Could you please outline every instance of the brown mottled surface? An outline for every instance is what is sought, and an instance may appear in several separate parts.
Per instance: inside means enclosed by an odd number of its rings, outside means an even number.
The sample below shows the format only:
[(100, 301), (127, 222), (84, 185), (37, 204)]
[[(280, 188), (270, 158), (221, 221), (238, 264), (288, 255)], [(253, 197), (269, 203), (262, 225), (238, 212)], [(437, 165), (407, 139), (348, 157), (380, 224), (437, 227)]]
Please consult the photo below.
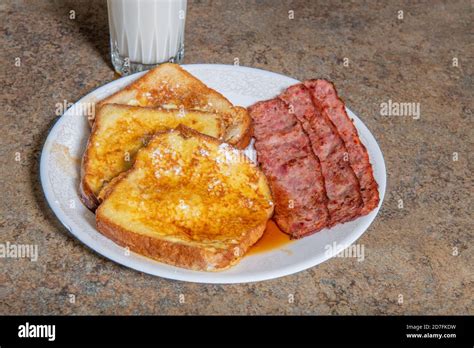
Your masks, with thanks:
[[(225, 286), (192, 284), (157, 278), (128, 269), (105, 259), (80, 243), (58, 222), (45, 201), (38, 179), (38, 162), (43, 141), (56, 118), (55, 104), (64, 100), (73, 102), (93, 89), (115, 78), (108, 59), (108, 30), (105, 1), (7, 1), (0, 3), (0, 25), (1, 129), (0, 170), (1, 184), (0, 207), (1, 241), (39, 245), (39, 261), (33, 262), (22, 259), (0, 259), (0, 314), (7, 314), (341, 314), (473, 314), (473, 220), (471, 215), (473, 184), (473, 71), (474, 47), (472, 36), (473, 7), (470, 1), (371, 2), (363, 4), (327, 1), (190, 1), (188, 8), (185, 63), (232, 63), (237, 56), (241, 64), (282, 73), (300, 79), (322, 77), (334, 81), (349, 107), (358, 113), (377, 139), (383, 151), (388, 171), (387, 194), (379, 215), (359, 242), (365, 246), (365, 259), (362, 263), (350, 258), (336, 258), (301, 273), (261, 283)], [(389, 101), (421, 103), (421, 118), (380, 116), (380, 104)], [(70, 9), (76, 10), (76, 20), (68, 19)], [(76, 304), (69, 303), (68, 294), (76, 294)], [(295, 20), (288, 20), (288, 10), (295, 10)], [(397, 10), (404, 10), (404, 20), (397, 19)], [(452, 67), (453, 56), (459, 59), (459, 67)], [(15, 67), (15, 57), (21, 57), (21, 67)], [(185, 304), (179, 304), (179, 294), (185, 294)], [(294, 294), (294, 303), (288, 303), (289, 294)], [(397, 303), (400, 293), (404, 298), (402, 304)], [(460, 157), (453, 162), (454, 151)], [(17, 151), (22, 160), (15, 161)], [(346, 56), (349, 66), (342, 65)]]

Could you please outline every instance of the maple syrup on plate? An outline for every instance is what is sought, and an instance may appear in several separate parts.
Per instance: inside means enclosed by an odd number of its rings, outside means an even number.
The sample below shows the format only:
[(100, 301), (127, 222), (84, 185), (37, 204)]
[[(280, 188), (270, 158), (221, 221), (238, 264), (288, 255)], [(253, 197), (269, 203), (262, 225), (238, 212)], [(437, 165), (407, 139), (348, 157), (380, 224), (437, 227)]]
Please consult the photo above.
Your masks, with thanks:
[(288, 235), (281, 231), (273, 220), (268, 220), (266, 228), (261, 238), (248, 250), (247, 255), (251, 255), (276, 249), (292, 242)]

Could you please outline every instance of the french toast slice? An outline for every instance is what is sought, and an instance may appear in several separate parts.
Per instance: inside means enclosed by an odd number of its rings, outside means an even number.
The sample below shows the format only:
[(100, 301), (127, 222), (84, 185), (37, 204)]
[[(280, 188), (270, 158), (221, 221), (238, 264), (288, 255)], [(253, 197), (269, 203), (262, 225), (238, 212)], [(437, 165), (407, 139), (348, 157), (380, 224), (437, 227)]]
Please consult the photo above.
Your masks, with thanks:
[(165, 63), (151, 70), (125, 88), (99, 102), (96, 106), (96, 110), (102, 106), (111, 103), (150, 107), (160, 107), (177, 109), (181, 108), (197, 110), (220, 114), (226, 125), (225, 141), (239, 148), (245, 148), (248, 144), (251, 137), (250, 133), (251, 121), (246, 108), (235, 106), (221, 94), (205, 85), (204, 83), (176, 64)]
[(138, 253), (162, 262), (185, 268), (202, 271), (216, 271), (225, 269), (238, 262), (249, 248), (260, 238), (273, 211), (272, 197), (264, 173), (241, 152), (229, 145), (185, 127), (180, 127), (156, 134), (146, 147), (139, 150), (132, 168), (123, 174), (107, 187), (105, 198), (96, 211), (97, 228), (100, 232), (120, 245)]
[(83, 201), (89, 209), (94, 210), (100, 202), (99, 192), (108, 182), (121, 173), (129, 169), (133, 163), (137, 151), (144, 146), (154, 133), (179, 126), (177, 125), (182, 124), (202, 133), (222, 140), (225, 132), (223, 120), (217, 114), (199, 111), (179, 110), (169, 110), (113, 104), (106, 104), (98, 110), (93, 128), (82, 162), (81, 195)]

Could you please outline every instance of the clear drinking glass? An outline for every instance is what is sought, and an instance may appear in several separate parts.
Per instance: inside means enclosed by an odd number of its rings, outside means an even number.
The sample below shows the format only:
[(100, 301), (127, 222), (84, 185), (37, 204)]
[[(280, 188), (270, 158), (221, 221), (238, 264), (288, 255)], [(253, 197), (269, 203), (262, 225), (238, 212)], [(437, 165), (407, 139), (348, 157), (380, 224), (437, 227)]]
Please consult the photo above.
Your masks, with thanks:
[(184, 31), (187, 0), (108, 0), (108, 13), (110, 33), (111, 55), (112, 63), (116, 71), (123, 76), (136, 72), (149, 69), (159, 64), (166, 62), (180, 63), (184, 55)]

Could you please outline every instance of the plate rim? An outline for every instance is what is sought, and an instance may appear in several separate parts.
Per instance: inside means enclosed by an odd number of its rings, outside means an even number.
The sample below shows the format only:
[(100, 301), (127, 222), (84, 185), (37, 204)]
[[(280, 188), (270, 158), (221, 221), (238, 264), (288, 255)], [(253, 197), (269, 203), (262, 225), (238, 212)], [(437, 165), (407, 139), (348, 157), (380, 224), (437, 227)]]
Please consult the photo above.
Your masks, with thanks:
[[(298, 273), (326, 261), (335, 255), (327, 255), (310, 257), (305, 260), (262, 273), (245, 275), (241, 274), (232, 275), (228, 278), (219, 277), (225, 270), (221, 272), (205, 272), (196, 271), (196, 276), (187, 274), (167, 272), (163, 273), (155, 272), (155, 268), (143, 263), (127, 262), (127, 256), (117, 254), (112, 250), (101, 248), (100, 243), (89, 240), (87, 234), (78, 233), (69, 224), (69, 219), (60, 208), (54, 205), (55, 199), (47, 181), (47, 163), (52, 151), (47, 151), (51, 146), (54, 136), (57, 132), (64, 116), (77, 105), (86, 100), (93, 93), (100, 94), (100, 90), (106, 90), (111, 85), (119, 83), (129, 83), (147, 72), (143, 71), (113, 80), (90, 91), (78, 100), (59, 117), (49, 131), (41, 151), (39, 171), (41, 186), (48, 205), (62, 225), (76, 238), (84, 245), (98, 254), (123, 266), (141, 272), (167, 279), (204, 284), (234, 284), (251, 283), (278, 278)], [(356, 117), (366, 133), (373, 139), (376, 146), (374, 150), (379, 158), (383, 176), (383, 190), (380, 190), (382, 184), (378, 181), (380, 196), (380, 204), (370, 213), (374, 216), (364, 224), (359, 233), (353, 233), (349, 235), (347, 246), (351, 245), (365, 233), (377, 216), (382, 206), (385, 197), (387, 182), (387, 175), (385, 161), (383, 154), (375, 137), (360, 118), (346, 106), (349, 116)], [(278, 73), (258, 68), (221, 64), (182, 64), (183, 68), (197, 69), (202, 68), (239, 69), (252, 72), (257, 71), (264, 74), (299, 82), (297, 79)], [(129, 253), (134, 255), (143, 256), (133, 252)]]

